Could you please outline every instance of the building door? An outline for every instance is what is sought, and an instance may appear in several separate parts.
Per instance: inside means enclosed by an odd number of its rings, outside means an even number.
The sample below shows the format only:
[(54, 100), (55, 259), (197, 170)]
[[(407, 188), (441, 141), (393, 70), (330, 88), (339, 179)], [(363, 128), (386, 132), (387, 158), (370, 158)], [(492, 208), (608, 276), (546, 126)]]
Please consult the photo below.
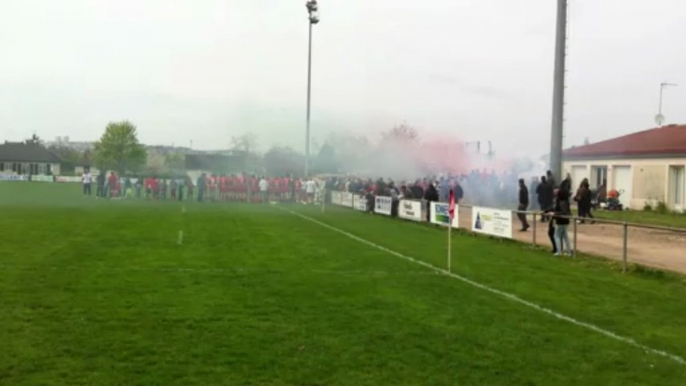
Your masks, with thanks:
[(620, 201), (624, 208), (630, 208), (632, 197), (632, 173), (631, 166), (615, 166), (613, 169), (613, 188), (620, 192)]
[(585, 166), (573, 166), (571, 169), (572, 185), (573, 183), (572, 190), (572, 194), (575, 194), (576, 190), (576, 189), (582, 181), (583, 179), (588, 178), (587, 171), (587, 167)]
[(591, 176), (590, 181), (591, 189), (595, 190), (599, 187), (606, 181), (607, 177), (607, 166), (591, 166)]
[(685, 190), (685, 166), (670, 166), (669, 175), (669, 185), (668, 200), (669, 206), (673, 209), (680, 210), (684, 210)]

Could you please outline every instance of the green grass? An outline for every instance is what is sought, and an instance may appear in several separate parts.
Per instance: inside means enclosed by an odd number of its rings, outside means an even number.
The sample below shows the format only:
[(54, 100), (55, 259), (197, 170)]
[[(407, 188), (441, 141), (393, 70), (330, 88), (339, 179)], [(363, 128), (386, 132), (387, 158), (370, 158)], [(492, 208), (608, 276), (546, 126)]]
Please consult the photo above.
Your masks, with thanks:
[(654, 211), (605, 211), (600, 210), (593, 212), (596, 217), (603, 219), (625, 222), (640, 224), (645, 224), (669, 227), (678, 228), (686, 228), (686, 214), (680, 213), (661, 213)]
[[(166, 202), (96, 200), (79, 196), (78, 185), (0, 184), (0, 385), (601, 385), (674, 385), (686, 378), (686, 366), (543, 313), (404, 260), (272, 206), (231, 205)], [(611, 263), (593, 259), (558, 259), (520, 244), (455, 233), (453, 266), (460, 275), (671, 354), (686, 357), (686, 286), (681, 275), (620, 274)], [(445, 230), (341, 209), (294, 206), (287, 208), (437, 267), (445, 267)], [(184, 245), (177, 245), (179, 229), (184, 231)]]

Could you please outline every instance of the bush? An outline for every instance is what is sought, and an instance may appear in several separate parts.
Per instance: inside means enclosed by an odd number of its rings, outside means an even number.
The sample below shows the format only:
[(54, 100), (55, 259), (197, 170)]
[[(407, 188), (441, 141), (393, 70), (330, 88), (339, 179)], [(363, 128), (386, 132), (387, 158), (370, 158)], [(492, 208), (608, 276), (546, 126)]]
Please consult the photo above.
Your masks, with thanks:
[(643, 208), (644, 211), (651, 211), (654, 209), (649, 201), (646, 201)]
[(663, 214), (667, 214), (671, 212), (669, 208), (665, 202), (663, 201), (658, 201), (655, 209), (658, 213)]

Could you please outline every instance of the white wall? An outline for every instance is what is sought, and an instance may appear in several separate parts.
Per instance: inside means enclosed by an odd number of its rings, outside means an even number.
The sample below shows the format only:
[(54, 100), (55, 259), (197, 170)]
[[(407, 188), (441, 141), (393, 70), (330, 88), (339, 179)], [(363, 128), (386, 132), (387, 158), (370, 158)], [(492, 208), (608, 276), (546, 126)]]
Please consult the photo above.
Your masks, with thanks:
[[(564, 173), (572, 173), (573, 168), (585, 167), (589, 176), (592, 167), (607, 167), (607, 174), (608, 190), (616, 189), (614, 171), (615, 167), (627, 166), (631, 167), (631, 182), (630, 197), (625, 197), (631, 209), (642, 209), (647, 201), (653, 204), (657, 201), (663, 201), (669, 204), (669, 166), (686, 166), (686, 157), (683, 158), (647, 159), (624, 159), (568, 161), (563, 162)], [(576, 186), (581, 181), (572, 181)]]

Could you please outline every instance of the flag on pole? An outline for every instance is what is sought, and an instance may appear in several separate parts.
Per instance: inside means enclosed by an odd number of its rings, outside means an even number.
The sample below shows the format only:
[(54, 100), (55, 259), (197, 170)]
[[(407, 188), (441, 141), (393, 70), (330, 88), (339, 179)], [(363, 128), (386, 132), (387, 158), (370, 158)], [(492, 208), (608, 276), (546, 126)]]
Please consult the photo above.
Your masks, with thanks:
[(447, 225), (448, 233), (448, 249), (447, 264), (447, 268), (448, 272), (451, 272), (451, 237), (452, 225), (455, 213), (455, 201), (454, 192), (451, 188), (449, 195), (449, 221)]

